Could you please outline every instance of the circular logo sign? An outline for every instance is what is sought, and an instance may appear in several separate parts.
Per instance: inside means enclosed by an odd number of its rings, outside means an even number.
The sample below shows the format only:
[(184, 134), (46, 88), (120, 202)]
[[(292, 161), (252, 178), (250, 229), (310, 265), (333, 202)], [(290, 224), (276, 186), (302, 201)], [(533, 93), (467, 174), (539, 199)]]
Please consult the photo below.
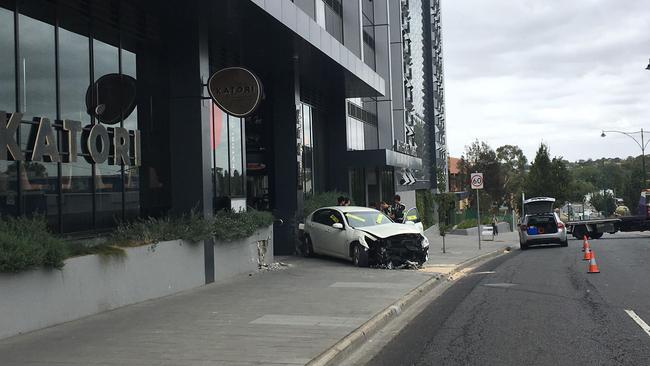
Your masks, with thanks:
[(98, 119), (101, 123), (114, 125), (127, 118), (134, 110), (136, 106), (136, 81), (133, 77), (126, 75), (122, 75), (115, 73), (111, 73), (102, 76), (86, 90), (86, 105), (88, 113)]
[(471, 187), (474, 189), (483, 189), (483, 174), (481, 173), (472, 173), (471, 176)]
[(208, 82), (208, 92), (215, 103), (225, 112), (236, 117), (246, 117), (253, 113), (259, 105), (262, 95), (262, 86), (258, 77), (250, 71), (244, 68), (238, 67), (230, 67), (218, 71), (211, 76)]

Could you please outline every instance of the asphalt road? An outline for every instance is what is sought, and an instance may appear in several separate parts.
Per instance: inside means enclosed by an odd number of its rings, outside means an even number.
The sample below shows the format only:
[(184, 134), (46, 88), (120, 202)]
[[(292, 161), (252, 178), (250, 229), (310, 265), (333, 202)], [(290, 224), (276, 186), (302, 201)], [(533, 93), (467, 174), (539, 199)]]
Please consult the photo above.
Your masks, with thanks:
[(427, 307), (371, 360), (367, 365), (635, 365), (650, 365), (650, 336), (625, 310), (631, 310), (650, 325), (650, 233), (619, 233), (590, 241), (601, 273), (587, 274), (587, 262), (582, 260), (581, 241), (571, 240), (568, 249), (554, 246), (518, 250), (487, 263), (456, 283)]

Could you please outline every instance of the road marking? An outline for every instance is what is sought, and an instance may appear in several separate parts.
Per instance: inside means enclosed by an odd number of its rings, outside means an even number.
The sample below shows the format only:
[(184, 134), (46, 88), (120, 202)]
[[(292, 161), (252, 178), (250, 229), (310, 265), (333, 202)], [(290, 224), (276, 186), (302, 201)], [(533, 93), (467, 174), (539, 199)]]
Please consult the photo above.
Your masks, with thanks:
[(642, 329), (643, 330), (650, 336), (650, 326), (642, 319), (632, 310), (625, 310), (625, 311)]
[(335, 282), (328, 287), (335, 288), (353, 288), (376, 289), (399, 289), (410, 288), (413, 286), (406, 284), (385, 283), (371, 282)]
[(494, 271), (485, 271), (481, 272), (477, 272), (471, 273), (472, 275), (487, 274), (493, 274), (497, 272)]
[(507, 288), (512, 287), (517, 285), (518, 284), (510, 283), (493, 283), (489, 284), (485, 284), (483, 285), (489, 287), (502, 288)]

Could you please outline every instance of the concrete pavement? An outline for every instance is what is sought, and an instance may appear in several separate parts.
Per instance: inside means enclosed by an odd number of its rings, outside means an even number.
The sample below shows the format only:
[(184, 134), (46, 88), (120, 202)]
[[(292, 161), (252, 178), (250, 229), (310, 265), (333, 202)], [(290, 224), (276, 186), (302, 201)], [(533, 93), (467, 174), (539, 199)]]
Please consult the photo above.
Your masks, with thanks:
[(422, 271), (400, 270), (359, 269), (346, 262), (325, 258), (282, 258), (290, 266), (285, 269), (244, 276), (164, 298), (141, 303), (38, 331), (0, 341), (0, 358), (2, 365), (290, 365), (305, 364), (389, 306), (423, 283), (450, 271), (460, 263), (507, 246), (516, 246), (516, 238), (512, 232), (499, 237), (493, 242), (485, 242), (482, 250), (478, 251), (475, 237), (447, 236), (447, 253), (442, 255), (440, 238), (431, 236), (430, 260)]

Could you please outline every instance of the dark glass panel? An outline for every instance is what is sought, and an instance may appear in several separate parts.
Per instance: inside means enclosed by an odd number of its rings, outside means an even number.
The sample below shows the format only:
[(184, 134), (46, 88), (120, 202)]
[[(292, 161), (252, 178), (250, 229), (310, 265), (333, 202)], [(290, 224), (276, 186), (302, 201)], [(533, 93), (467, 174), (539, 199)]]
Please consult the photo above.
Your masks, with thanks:
[[(79, 121), (85, 126), (91, 123), (91, 119), (86, 110), (85, 97), (86, 91), (90, 83), (90, 64), (89, 41), (87, 37), (59, 28), (59, 89), (61, 118)], [(93, 216), (92, 165), (86, 161), (82, 154), (80, 133), (76, 136), (77, 144), (77, 162), (66, 162), (61, 165), (62, 217), (62, 231), (67, 232), (90, 230), (93, 226)]]
[[(100, 164), (95, 164), (95, 194), (96, 228), (104, 228), (113, 226), (122, 219), (122, 189), (123, 185), (120, 165), (109, 165), (108, 161)], [(93, 40), (93, 53), (94, 77), (95, 81), (104, 75), (119, 72), (119, 59), (118, 48), (100, 41)]]
[[(12, 112), (16, 110), (15, 93), (15, 69), (14, 36), (14, 12), (0, 8), (0, 48), (3, 50), (0, 53), (0, 110), (7, 112)], [(17, 214), (18, 201), (17, 196), (17, 185), (16, 162), (0, 161), (0, 215), (13, 215)]]
[[(53, 26), (20, 14), (19, 21), (19, 41), (20, 93), (19, 97), (21, 110), (24, 114), (23, 120), (30, 120), (35, 117), (46, 117), (54, 121), (56, 116), (55, 34)], [(53, 226), (57, 226), (58, 210), (58, 168), (56, 163), (27, 162), (20, 164), (18, 177), (21, 189), (21, 200), (24, 213), (29, 214), (39, 214), (47, 216), (49, 224)], [(21, 144), (24, 149), (35, 137), (37, 125), (23, 124), (21, 128)]]

